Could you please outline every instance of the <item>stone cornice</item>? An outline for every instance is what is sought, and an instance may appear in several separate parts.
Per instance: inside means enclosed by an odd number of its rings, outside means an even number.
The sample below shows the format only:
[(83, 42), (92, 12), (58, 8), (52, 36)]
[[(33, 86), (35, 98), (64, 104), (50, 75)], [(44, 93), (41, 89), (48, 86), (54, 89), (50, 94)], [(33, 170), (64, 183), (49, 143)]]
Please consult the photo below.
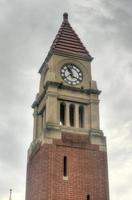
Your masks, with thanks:
[(93, 89), (89, 88), (90, 89), (78, 88), (74, 87), (66, 85), (65, 85), (62, 83), (57, 82), (47, 81), (46, 85), (45, 85), (43, 93), (40, 94), (37, 99), (33, 102), (32, 107), (32, 108), (36, 108), (34, 107), (37, 106), (41, 101), (43, 97), (44, 97), (49, 86), (55, 87), (59, 89), (61, 89), (73, 91), (83, 93), (87, 95), (95, 94), (98, 95), (102, 92), (101, 91), (97, 89)]

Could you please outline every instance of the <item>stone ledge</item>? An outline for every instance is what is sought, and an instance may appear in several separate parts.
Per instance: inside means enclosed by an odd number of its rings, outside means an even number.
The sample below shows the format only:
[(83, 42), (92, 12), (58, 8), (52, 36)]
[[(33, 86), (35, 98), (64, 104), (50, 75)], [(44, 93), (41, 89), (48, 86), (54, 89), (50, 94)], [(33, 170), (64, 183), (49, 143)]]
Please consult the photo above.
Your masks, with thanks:
[(47, 82), (44, 89), (43, 93), (37, 96), (37, 98), (34, 102), (33, 101), (32, 108), (36, 108), (34, 107), (37, 106), (41, 101), (46, 93), (47, 90), (49, 86), (58, 87), (56, 88), (67, 90), (78, 92), (85, 93), (83, 94), (89, 95), (94, 94), (98, 95), (102, 92), (100, 90), (96, 89), (88, 88), (90, 89), (85, 89), (81, 87), (82, 88), (71, 87), (73, 86), (64, 85), (63, 83), (48, 81)]

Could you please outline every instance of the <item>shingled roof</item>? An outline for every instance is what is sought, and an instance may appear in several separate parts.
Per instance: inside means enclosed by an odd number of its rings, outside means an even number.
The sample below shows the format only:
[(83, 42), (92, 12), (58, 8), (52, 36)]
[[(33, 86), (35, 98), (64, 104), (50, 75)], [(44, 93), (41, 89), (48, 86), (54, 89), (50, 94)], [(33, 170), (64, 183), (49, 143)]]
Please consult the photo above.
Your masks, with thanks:
[[(79, 37), (75, 32), (71, 26), (68, 20), (68, 15), (69, 14), (65, 13), (63, 15), (63, 21), (59, 30), (52, 44), (48, 55), (45, 61), (46, 61), (49, 56), (50, 55), (56, 52), (61, 53), (65, 53), (72, 54), (76, 56), (82, 57), (83, 58), (87, 58), (88, 60), (92, 60), (92, 58), (91, 56), (81, 41)], [(40, 73), (43, 66), (42, 64), (42, 66), (39, 71)]]
[(69, 14), (65, 13), (63, 15), (63, 21), (61, 26), (51, 47), (51, 49), (56, 50), (65, 51), (71, 53), (69, 52), (76, 54), (78, 54), (82, 56), (90, 56), (89, 52), (86, 49), (78, 36), (73, 29), (68, 21), (68, 15)]

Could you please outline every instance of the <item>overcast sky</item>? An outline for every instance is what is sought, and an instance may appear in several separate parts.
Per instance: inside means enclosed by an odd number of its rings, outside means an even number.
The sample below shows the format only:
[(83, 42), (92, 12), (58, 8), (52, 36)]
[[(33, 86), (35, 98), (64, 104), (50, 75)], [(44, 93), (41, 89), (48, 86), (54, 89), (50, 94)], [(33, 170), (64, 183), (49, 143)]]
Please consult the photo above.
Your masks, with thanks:
[(0, 0), (0, 200), (7, 200), (9, 196), (9, 188), (13, 189), (13, 200), (24, 200), (25, 196), (26, 162), (27, 150), (32, 139), (32, 110), (30, 106), (32, 103), (38, 90), (39, 78), (38, 71), (46, 56), (52, 42), (62, 22), (62, 16), (65, 11), (69, 13), (69, 20), (72, 26), (94, 58), (92, 65), (92, 73), (93, 79), (97, 81), (98, 87), (102, 92), (100, 96), (100, 114), (101, 128), (107, 137), (109, 168), (110, 194), (111, 200), (132, 200), (132, 93), (131, 95), (132, 87), (132, 0), (126, 0), (57, 0)]

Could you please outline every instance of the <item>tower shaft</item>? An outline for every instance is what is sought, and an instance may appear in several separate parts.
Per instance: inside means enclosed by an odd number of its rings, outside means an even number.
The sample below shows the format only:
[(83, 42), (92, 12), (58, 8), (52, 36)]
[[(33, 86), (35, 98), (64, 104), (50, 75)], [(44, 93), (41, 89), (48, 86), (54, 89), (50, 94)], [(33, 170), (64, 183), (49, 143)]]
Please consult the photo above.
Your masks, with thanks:
[(27, 175), (26, 196), (26, 200), (60, 200), (109, 200), (108, 183), (107, 151), (106, 146), (106, 139), (100, 127), (99, 112), (99, 96), (100, 92), (97, 87), (96, 81), (92, 81), (91, 68), (91, 64), (92, 58), (71, 26), (68, 20), (68, 15), (66, 12), (63, 16), (63, 20), (62, 24), (46, 58), (39, 71), (40, 75), (41, 75), (39, 91), (32, 105), (34, 112), (34, 120), (33, 141), (32, 141), (28, 151)]

